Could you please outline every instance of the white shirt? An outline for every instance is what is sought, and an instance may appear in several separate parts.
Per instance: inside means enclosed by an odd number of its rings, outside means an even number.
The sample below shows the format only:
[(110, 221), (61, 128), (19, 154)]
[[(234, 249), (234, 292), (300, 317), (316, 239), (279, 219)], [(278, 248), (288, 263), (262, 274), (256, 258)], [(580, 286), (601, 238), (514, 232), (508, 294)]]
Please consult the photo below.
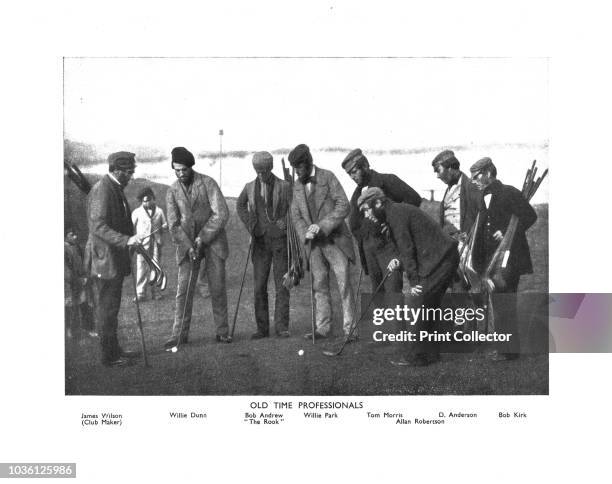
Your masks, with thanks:
[[(156, 206), (155, 213), (151, 216), (146, 209), (141, 205), (132, 212), (132, 220), (137, 235), (141, 237), (149, 236), (154, 231), (162, 227), (167, 227), (167, 222), (162, 209)], [(144, 241), (143, 246), (148, 247), (150, 239), (154, 239), (157, 244), (161, 244), (161, 230), (159, 230), (151, 237)]]
[(443, 201), (444, 209), (444, 222), (455, 227), (458, 230), (460, 230), (460, 203), (461, 177), (460, 177), (456, 184), (450, 187), (447, 191)]
[(489, 208), (490, 202), (493, 194), (489, 193), (485, 195), (484, 196), (484, 202), (487, 209)]
[[(310, 194), (311, 192), (312, 187), (312, 183), (310, 182), (309, 181), (306, 185), (307, 194)], [(314, 177), (315, 176), (315, 172), (316, 168), (313, 164), (313, 167), (310, 177)]]

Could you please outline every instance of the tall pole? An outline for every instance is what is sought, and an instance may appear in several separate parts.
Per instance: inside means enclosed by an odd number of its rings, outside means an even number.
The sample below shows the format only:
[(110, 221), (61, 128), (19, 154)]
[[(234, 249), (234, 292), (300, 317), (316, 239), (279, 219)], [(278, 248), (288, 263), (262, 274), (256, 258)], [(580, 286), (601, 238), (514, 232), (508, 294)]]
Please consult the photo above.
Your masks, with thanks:
[(222, 137), (224, 133), (222, 128), (219, 130), (220, 142), (219, 163), (219, 186), (222, 191), (222, 141)]

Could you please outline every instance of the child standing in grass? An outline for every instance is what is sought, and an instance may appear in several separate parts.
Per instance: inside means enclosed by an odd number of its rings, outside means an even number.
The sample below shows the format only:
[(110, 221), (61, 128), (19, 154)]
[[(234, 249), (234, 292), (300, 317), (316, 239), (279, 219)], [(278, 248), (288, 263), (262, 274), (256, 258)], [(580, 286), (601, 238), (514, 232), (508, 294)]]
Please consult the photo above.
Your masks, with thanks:
[[(132, 212), (132, 221), (136, 234), (141, 238), (148, 237), (143, 241), (143, 246), (150, 256), (161, 265), (162, 231), (168, 228), (166, 218), (162, 210), (156, 206), (156, 199), (153, 191), (149, 186), (140, 191), (137, 198), (142, 204)], [(137, 300), (142, 301), (146, 300), (146, 287), (150, 269), (142, 256), (138, 253), (137, 258)], [(161, 295), (154, 286), (151, 286), (151, 299), (160, 299)]]
[(94, 327), (94, 323), (90, 292), (83, 261), (83, 253), (81, 248), (78, 244), (78, 237), (76, 231), (71, 227), (67, 227), (65, 231), (64, 252), (65, 313), (66, 335), (70, 338), (79, 336), (80, 329), (84, 331), (91, 337), (97, 337)]

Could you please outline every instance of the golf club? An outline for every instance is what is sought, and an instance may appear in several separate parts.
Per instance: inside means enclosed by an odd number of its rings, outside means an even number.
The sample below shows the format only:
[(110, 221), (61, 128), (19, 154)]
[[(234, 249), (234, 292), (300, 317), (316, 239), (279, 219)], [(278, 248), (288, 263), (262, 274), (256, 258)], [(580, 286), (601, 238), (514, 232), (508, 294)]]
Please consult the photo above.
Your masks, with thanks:
[(314, 279), (312, 265), (312, 243), (310, 243), (310, 250), (308, 255), (309, 259), (309, 263), (310, 281), (311, 282), (310, 286), (311, 304), (311, 324), (312, 344), (315, 345), (316, 338), (315, 335), (316, 328), (315, 317), (315, 312), (314, 289)]
[(141, 239), (141, 243), (145, 241), (145, 240), (149, 238), (157, 232), (163, 229), (163, 226), (161, 226), (151, 232), (150, 234), (146, 236)]
[(357, 321), (352, 325), (350, 330), (348, 334), (344, 340), (342, 345), (337, 351), (327, 350), (323, 351), (323, 354), (330, 357), (339, 356), (347, 344), (351, 339), (355, 330), (370, 308), (374, 300), (386, 281), (393, 271), (387, 271), (385, 275), (375, 290), (370, 299), (366, 308), (362, 313)]
[(185, 301), (179, 331), (177, 337), (177, 342), (174, 346), (165, 350), (173, 353), (177, 352), (181, 342), (182, 338), (182, 333), (184, 325), (184, 321), (186, 314), (187, 305), (188, 305), (191, 288), (193, 275), (194, 261), (190, 257), (190, 263), (189, 276), (186, 294), (185, 295)]
[(229, 340), (232, 341), (234, 333), (237, 317), (240, 301), (246, 274), (249, 261), (252, 250), (253, 242), (252, 236), (249, 241), (249, 246), (246, 259), (243, 273), (237, 301), (234, 313), (233, 318), (231, 329), (229, 335)]
[(134, 299), (136, 307), (137, 313), (137, 321), (141, 339), (141, 344), (143, 355), (144, 363), (145, 367), (149, 367), (148, 359), (146, 349), (144, 335), (143, 327), (141, 318), (141, 314), (139, 304), (139, 299), (137, 295), (137, 288), (135, 272), (135, 268), (132, 266), (131, 274), (133, 285), (135, 297)]

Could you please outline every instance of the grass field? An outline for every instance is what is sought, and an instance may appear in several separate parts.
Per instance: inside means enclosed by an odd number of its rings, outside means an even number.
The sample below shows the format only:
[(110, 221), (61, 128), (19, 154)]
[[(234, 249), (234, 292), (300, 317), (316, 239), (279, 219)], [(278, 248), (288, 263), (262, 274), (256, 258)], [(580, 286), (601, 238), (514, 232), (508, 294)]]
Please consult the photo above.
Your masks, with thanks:
[[(141, 303), (143, 323), (151, 368), (144, 368), (141, 360), (136, 360), (133, 366), (121, 368), (107, 368), (100, 365), (99, 340), (90, 338), (66, 342), (66, 395), (413, 395), (436, 394), (548, 394), (548, 355), (525, 355), (518, 361), (498, 363), (489, 362), (480, 354), (444, 354), (440, 363), (423, 368), (396, 368), (387, 363), (395, 350), (393, 346), (375, 345), (364, 341), (348, 346), (341, 357), (329, 358), (320, 353), (326, 344), (318, 342), (316, 346), (302, 337), (310, 328), (310, 292), (308, 278), (291, 291), (290, 338), (280, 340), (273, 337), (251, 342), (248, 337), (255, 331), (252, 287), (252, 267), (250, 263), (239, 309), (234, 342), (228, 345), (215, 343), (210, 299), (196, 295), (189, 343), (173, 355), (161, 349), (171, 330), (176, 284), (176, 264), (173, 245), (165, 234), (162, 264), (168, 275), (168, 285), (162, 300)], [(231, 322), (247, 253), (248, 235), (235, 213), (234, 200), (228, 200), (231, 215), (227, 228), (230, 252), (227, 264), (228, 311)], [(539, 216), (537, 223), (528, 233), (536, 274), (522, 278), (521, 291), (548, 292), (548, 206), (539, 204), (536, 208)], [(140, 349), (131, 279), (126, 277), (120, 314), (119, 336), (124, 349)], [(333, 331), (340, 336), (340, 303), (335, 287), (332, 292), (335, 313)], [(144, 180), (137, 180), (126, 190), (131, 206), (135, 208), (134, 196)], [(158, 199), (163, 208), (164, 185), (157, 185)], [(436, 205), (428, 202), (423, 205), (427, 213), (435, 213)], [(76, 223), (83, 223), (82, 216), (72, 215)], [(273, 299), (273, 285), (270, 285), (269, 295)], [(358, 268), (354, 269), (354, 281), (358, 276)], [(298, 356), (299, 349), (304, 349), (304, 356)], [(371, 289), (366, 281), (364, 290)], [(73, 206), (71, 213), (79, 212)]]

